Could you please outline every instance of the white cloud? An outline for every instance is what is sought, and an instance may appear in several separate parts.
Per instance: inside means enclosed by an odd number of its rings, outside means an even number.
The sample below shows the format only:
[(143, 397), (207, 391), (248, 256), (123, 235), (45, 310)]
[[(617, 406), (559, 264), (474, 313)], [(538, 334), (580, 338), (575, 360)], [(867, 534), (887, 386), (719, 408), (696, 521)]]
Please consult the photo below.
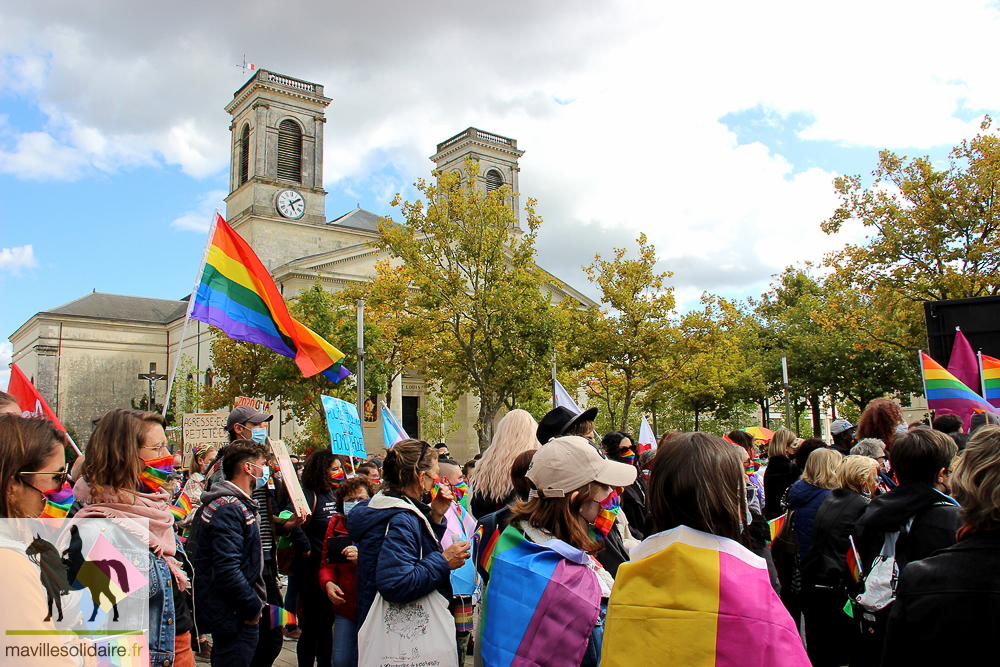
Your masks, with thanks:
[(10, 365), (12, 361), (12, 344), (7, 341), (0, 341), (0, 386), (5, 392), (9, 385), (10, 373)]
[[(797, 112), (815, 120), (798, 136), (850, 146), (919, 149), (955, 143), (975, 133), (977, 122), (958, 119), (956, 110), (1000, 109), (1000, 90), (992, 50), (1000, 23), (998, 9), (982, 0), (954, 0), (943, 12), (940, 3), (848, 1), (830, 5), (783, 1), (766, 5), (600, 2), (506, 3), (470, 7), (458, 0), (429, 3), (302, 2), (286, 7), (299, 29), (296, 40), (281, 39), (269, 18), (275, 6), (262, 2), (234, 14), (223, 4), (200, 3), (183, 13), (168, 5), (92, 1), (83, 6), (40, 1), (6, 5), (0, 12), (0, 90), (35, 97), (48, 122), (44, 128), (12, 128), (0, 133), (0, 170), (24, 178), (67, 180), (147, 164), (174, 165), (198, 179), (227, 170), (230, 141), (225, 105), (244, 79), (236, 65), (244, 54), (259, 66), (323, 84), (331, 103), (325, 128), (325, 188), (363, 194), (385, 203), (397, 188), (413, 198), (412, 181), (429, 173), (434, 145), (470, 125), (517, 138), (525, 153), (520, 180), (522, 195), (536, 197), (544, 220), (539, 243), (541, 263), (567, 282), (587, 289), (579, 267), (646, 232), (684, 296), (708, 289), (745, 293), (764, 287), (770, 275), (795, 262), (817, 258), (860, 233), (851, 225), (835, 238), (818, 229), (836, 206), (832, 169), (803, 170), (774, 146), (742, 145), (718, 118), (757, 106), (783, 116)], [(212, 191), (172, 226), (203, 231), (224, 192)], [(963, 35), (945, 49), (929, 50), (948, 35)]]
[(4, 271), (15, 274), (19, 274), (23, 269), (37, 267), (37, 262), (33, 252), (33, 245), (29, 245), (7, 248), (0, 248), (0, 271)]
[(171, 222), (171, 226), (176, 229), (200, 232), (207, 232), (210, 226), (215, 209), (225, 211), (225, 204), (224, 200), (227, 194), (225, 190), (212, 190), (200, 196), (196, 208), (188, 211)]

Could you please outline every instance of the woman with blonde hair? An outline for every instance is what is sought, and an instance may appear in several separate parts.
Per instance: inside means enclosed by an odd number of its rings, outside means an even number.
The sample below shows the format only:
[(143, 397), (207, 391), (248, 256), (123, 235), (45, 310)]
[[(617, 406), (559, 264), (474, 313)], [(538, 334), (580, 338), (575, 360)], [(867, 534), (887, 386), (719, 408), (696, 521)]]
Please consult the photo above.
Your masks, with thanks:
[(838, 488), (834, 489), (821, 504), (814, 520), (809, 549), (801, 563), (803, 612), (805, 616), (808, 652), (814, 667), (846, 665), (855, 650), (851, 641), (856, 633), (852, 619), (842, 612), (848, 596), (845, 588), (852, 579), (847, 567), (847, 553), (850, 547), (849, 537), (854, 530), (858, 520), (866, 510), (877, 485), (878, 463), (870, 457), (851, 454), (843, 459), (837, 471)]
[(924, 559), (910, 562), (901, 572), (888, 622), (881, 664), (888, 666), (924, 664), (972, 664), (991, 652), (994, 640), (1000, 633), (1000, 616), (993, 611), (1000, 607), (1000, 427), (984, 426), (973, 434), (950, 481), (955, 497), (962, 506), (958, 511), (963, 524), (957, 533), (958, 542)]
[(516, 498), (511, 472), (514, 461), (520, 453), (530, 450), (537, 450), (541, 446), (536, 437), (538, 424), (526, 410), (515, 409), (505, 415), (499, 423), (491, 444), (475, 467), (473, 476), (469, 483), (469, 509), (474, 517), (480, 518), (504, 508)]
[(775, 519), (783, 513), (781, 501), (786, 491), (801, 476), (801, 471), (791, 459), (794, 452), (793, 444), (795, 440), (795, 433), (785, 427), (775, 432), (768, 446), (768, 463), (765, 469), (763, 479), (765, 504), (763, 512), (765, 518), (769, 520)]

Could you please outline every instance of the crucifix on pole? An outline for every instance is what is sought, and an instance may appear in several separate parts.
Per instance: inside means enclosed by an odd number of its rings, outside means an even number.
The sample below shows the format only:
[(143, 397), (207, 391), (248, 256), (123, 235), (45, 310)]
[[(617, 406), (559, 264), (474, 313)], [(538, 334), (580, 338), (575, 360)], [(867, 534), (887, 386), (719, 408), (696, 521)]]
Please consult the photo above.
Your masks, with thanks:
[(140, 373), (137, 377), (141, 380), (148, 380), (149, 384), (149, 410), (155, 410), (155, 403), (156, 385), (159, 380), (167, 380), (167, 375), (156, 373), (156, 362), (149, 362), (149, 373)]

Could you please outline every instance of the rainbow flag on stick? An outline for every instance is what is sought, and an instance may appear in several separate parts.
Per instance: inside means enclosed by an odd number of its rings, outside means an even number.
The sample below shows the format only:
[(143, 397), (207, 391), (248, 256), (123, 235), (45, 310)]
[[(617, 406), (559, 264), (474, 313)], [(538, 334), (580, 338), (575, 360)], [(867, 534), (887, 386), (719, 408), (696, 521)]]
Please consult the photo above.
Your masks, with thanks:
[(996, 407), (1000, 407), (1000, 359), (998, 359), (979, 353), (980, 372), (983, 394), (984, 398), (991, 404)]
[(170, 510), (177, 521), (183, 520), (191, 511), (193, 507), (191, 500), (187, 493), (183, 492), (178, 499), (176, 504), (171, 506)]
[(848, 568), (855, 583), (860, 583), (863, 573), (860, 556), (853, 540), (853, 536), (849, 536), (849, 546), (846, 557)]
[(290, 316), (284, 301), (270, 274), (247, 243), (216, 213), (211, 239), (190, 316), (195, 319), (217, 327), (232, 339), (260, 344), (284, 356), (293, 358), (306, 378), (322, 373), (335, 383), (351, 374), (342, 364), (345, 354)]
[(772, 546), (784, 523), (786, 515), (784, 514), (768, 522), (770, 533), (770, 541)]
[(921, 351), (919, 353), (926, 397), (929, 408), (937, 410), (943, 409), (959, 413), (970, 410), (996, 412), (995, 407), (960, 381), (952, 374), (926, 354)]
[(292, 625), (296, 624), (296, 620), (295, 616), (283, 608), (273, 605), (268, 605), (269, 609), (268, 613), (270, 621), (270, 628), (276, 628), (283, 627), (287, 625)]

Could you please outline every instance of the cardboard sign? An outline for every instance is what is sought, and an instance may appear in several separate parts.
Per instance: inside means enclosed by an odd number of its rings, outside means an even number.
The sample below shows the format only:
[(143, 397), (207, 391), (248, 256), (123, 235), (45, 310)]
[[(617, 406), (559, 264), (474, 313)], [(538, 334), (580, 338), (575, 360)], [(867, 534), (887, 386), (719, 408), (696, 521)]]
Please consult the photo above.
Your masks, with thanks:
[(304, 520), (310, 513), (310, 508), (307, 502), (286, 446), (282, 440), (268, 438), (268, 442), (282, 474), (282, 479), (291, 500), (296, 515)]
[(263, 413), (275, 415), (275, 419), (265, 423), (263, 425), (267, 430), (269, 438), (273, 432), (271, 427), (279, 421), (279, 416), (272, 411), (272, 402), (264, 399), (240, 396), (235, 398), (234, 407), (246, 406), (250, 406)]
[(184, 467), (190, 466), (191, 457), (194, 446), (201, 444), (209, 444), (214, 446), (218, 449), (229, 442), (228, 434), (226, 430), (226, 422), (229, 414), (223, 413), (190, 413), (181, 415), (181, 425)]
[(331, 450), (333, 454), (365, 458), (366, 454), (360, 419), (355, 405), (342, 400), (323, 395), (321, 397), (326, 413), (327, 423), (331, 438)]

